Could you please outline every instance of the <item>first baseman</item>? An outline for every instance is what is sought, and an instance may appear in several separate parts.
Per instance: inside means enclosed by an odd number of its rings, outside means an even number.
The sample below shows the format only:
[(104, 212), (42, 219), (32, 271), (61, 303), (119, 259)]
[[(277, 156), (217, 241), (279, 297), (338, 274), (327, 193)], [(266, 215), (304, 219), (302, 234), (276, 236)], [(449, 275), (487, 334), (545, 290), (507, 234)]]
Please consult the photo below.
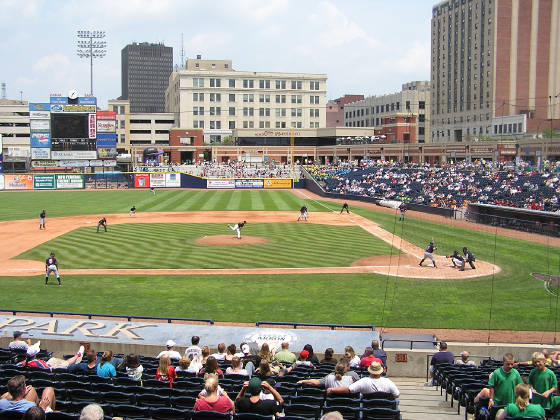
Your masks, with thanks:
[(432, 254), (434, 250), (438, 249), (434, 245), (433, 241), (432, 240), (427, 247), (424, 254), (424, 259), (423, 257), (418, 266), (422, 266), (422, 264), (426, 258), (429, 258), (433, 263), (433, 267), (437, 268), (435, 260)]
[(42, 229), (46, 229), (45, 221), (46, 215), (46, 210), (45, 212), (44, 208), (40, 214), (40, 230)]
[(241, 239), (240, 230), (241, 232), (241, 230), (247, 222), (245, 221), (241, 222), (239, 222), (233, 226), (232, 226), (228, 224), (227, 226), (232, 230), (237, 232), (237, 238), (240, 239)]
[(54, 273), (58, 281), (59, 286), (61, 286), (61, 280), (58, 271), (58, 262), (55, 256), (54, 252), (51, 252), (49, 257), (46, 260), (46, 277), (45, 284), (48, 285), (49, 274), (52, 272)]
[(308, 217), (308, 210), (306, 206), (302, 206), (300, 210), (300, 213), (297, 220), (299, 223), (300, 219), (302, 219), (306, 221), (307, 221)]

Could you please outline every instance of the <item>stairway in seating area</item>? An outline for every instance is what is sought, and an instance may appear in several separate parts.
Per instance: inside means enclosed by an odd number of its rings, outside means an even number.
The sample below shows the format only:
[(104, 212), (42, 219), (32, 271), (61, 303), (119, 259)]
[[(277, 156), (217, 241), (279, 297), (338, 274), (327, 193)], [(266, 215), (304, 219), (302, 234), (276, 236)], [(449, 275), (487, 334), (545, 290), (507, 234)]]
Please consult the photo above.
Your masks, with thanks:
[[(445, 401), (445, 396), (440, 394), (440, 389), (435, 387), (430, 387), (424, 386), (425, 382), (423, 378), (391, 378), (400, 390), (400, 402), (399, 407), (403, 420), (464, 420), (464, 407), (462, 407), (459, 416), (457, 413), (457, 402), (454, 402), (454, 407), (450, 407), (450, 400)], [(472, 417), (469, 414), (468, 418)]]

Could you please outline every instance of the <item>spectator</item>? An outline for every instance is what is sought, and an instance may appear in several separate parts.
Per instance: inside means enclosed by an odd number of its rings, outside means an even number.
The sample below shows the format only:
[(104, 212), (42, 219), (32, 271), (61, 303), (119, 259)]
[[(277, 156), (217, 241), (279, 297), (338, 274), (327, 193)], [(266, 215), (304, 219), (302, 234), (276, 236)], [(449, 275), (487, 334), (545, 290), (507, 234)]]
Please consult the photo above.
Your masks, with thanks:
[(360, 361), (359, 367), (362, 368), (366, 368), (370, 366), (372, 362), (377, 362), (381, 364), (383, 366), (381, 359), (376, 358), (373, 354), (373, 348), (371, 347), (366, 347), (364, 355)]
[(33, 406), (35, 407), (30, 407), (24, 414), (22, 417), (22, 420), (46, 420), (46, 414), (44, 410), (40, 407), (38, 406)]
[(201, 356), (202, 354), (201, 348), (198, 345), (201, 339), (197, 336), (192, 336), (191, 341), (192, 345), (188, 347), (185, 351), (184, 355), (190, 359), (192, 360), (193, 358), (197, 356)]
[(212, 356), (209, 356), (206, 361), (203, 368), (198, 372), (201, 374), (214, 374), (223, 376), (223, 372), (219, 367), (217, 360)]
[(196, 411), (214, 411), (223, 413), (227, 412), (234, 413), (234, 403), (223, 389), (218, 394), (218, 376), (214, 374), (207, 374), (205, 377), (205, 395), (200, 394), (196, 401), (193, 409)]
[(227, 351), (226, 355), (225, 360), (231, 361), (235, 355), (237, 351), (236, 345), (235, 344), (231, 344), (227, 347)]
[(14, 340), (9, 343), (8, 348), (11, 350), (19, 350), (26, 351), (29, 346), (31, 346), (31, 341), (28, 337), (26, 341), (22, 338), (23, 332), (19, 331), (14, 331), (13, 335), (13, 339)]
[(116, 371), (115, 367), (111, 362), (113, 355), (112, 351), (107, 351), (103, 353), (101, 361), (97, 367), (97, 375), (101, 377), (116, 377)]
[(327, 394), (336, 393), (360, 393), (365, 395), (377, 392), (383, 392), (391, 395), (391, 398), (396, 399), (400, 397), (400, 392), (395, 384), (389, 379), (381, 376), (383, 372), (383, 366), (378, 362), (372, 362), (368, 368), (368, 370), (370, 377), (362, 378), (352, 384), (346, 386), (327, 388)]
[(521, 383), (515, 386), (515, 402), (509, 403), (504, 410), (499, 410), (496, 416), (496, 420), (503, 420), (507, 418), (513, 419), (522, 418), (545, 419), (545, 409), (539, 404), (530, 403), (530, 399), (531, 393), (529, 385)]
[(260, 364), (261, 358), (257, 355), (253, 355), (249, 345), (245, 343), (242, 346), (243, 358), (241, 359), (245, 369), (246, 369), (250, 377), (252, 376), (253, 372)]
[(97, 404), (89, 404), (84, 407), (81, 412), (80, 416), (80, 420), (103, 420), (104, 418), (104, 412), (101, 406)]
[(155, 379), (164, 382), (168, 382), (172, 389), (173, 382), (177, 377), (174, 367), (170, 365), (170, 358), (166, 355), (161, 356), (159, 361), (159, 365), (156, 371)]
[(503, 366), (495, 370), (491, 375), (488, 382), (488, 388), (483, 388), (474, 399), (475, 404), (479, 402), (480, 398), (489, 398), (489, 408), (495, 405), (507, 405), (515, 401), (515, 387), (519, 384), (523, 383), (522, 379), (518, 371), (513, 368), (514, 364), (514, 356), (510, 353), (506, 353), (503, 357)]
[(143, 367), (140, 363), (137, 354), (129, 354), (126, 358), (126, 370), (127, 376), (131, 379), (135, 381), (142, 381)]
[(319, 419), (322, 420), (344, 420), (343, 416), (342, 415), (339, 411), (331, 411), (326, 413)]
[[(235, 353), (234, 356), (236, 356), (242, 359), (245, 357), (245, 353), (243, 351), (243, 346), (247, 346), (247, 348), (249, 348), (248, 344), (244, 342), (240, 343), (239, 352)], [(250, 351), (249, 352), (250, 354)]]
[(86, 363), (78, 363), (68, 366), (68, 371), (72, 372), (77, 371), (92, 373), (97, 373), (97, 354), (92, 348), (85, 353), (86, 359)]
[(298, 359), (288, 370), (289, 373), (293, 368), (294, 368), (298, 366), (305, 366), (313, 368), (315, 368), (314, 364), (309, 360), (309, 352), (306, 350), (302, 350)]
[(26, 353), (26, 359), (16, 364), (17, 367), (28, 367), (33, 368), (46, 369), (51, 370), (50, 366), (44, 361), (35, 357), (40, 352), (40, 342), (38, 342), (33, 345), (28, 347)]
[(175, 360), (177, 361), (181, 359), (181, 357), (180, 353), (175, 350), (174, 349), (174, 348), (176, 344), (173, 340), (169, 339), (166, 343), (166, 350), (163, 351), (159, 353), (156, 357), (156, 358), (160, 359), (163, 355), (167, 355), (171, 360)]
[(355, 371), (350, 371), (350, 367), (347, 360), (343, 359), (336, 364), (334, 373), (331, 373), (320, 379), (306, 379), (298, 381), (297, 383), (307, 385), (324, 387), (326, 389), (348, 386), (360, 379), (359, 376)]
[(382, 349), (380, 347), (379, 341), (375, 340), (373, 340), (371, 344), (371, 346), (373, 349), (373, 356), (381, 360), (386, 371), (387, 368), (387, 356), (386, 352)]
[(191, 360), (188, 357), (184, 356), (179, 360), (179, 366), (175, 368), (175, 371), (178, 372), (188, 372), (191, 364)]
[(203, 367), (202, 360), (202, 356), (197, 356), (192, 359), (192, 360), (190, 364), (187, 369), (187, 372), (192, 373), (198, 374)]
[(309, 355), (308, 356), (308, 360), (315, 366), (319, 364), (319, 361), (317, 357), (314, 353), (313, 348), (311, 345), (312, 344), (306, 344), (303, 349), (303, 350), (308, 351)]
[(545, 363), (546, 359), (543, 353), (537, 353), (535, 359), (535, 368), (531, 370), (527, 381), (533, 391), (532, 402), (536, 404), (540, 404), (544, 409), (551, 407), (550, 395), (556, 391), (558, 385), (556, 376), (554, 372), (546, 367)]
[(0, 398), (0, 412), (5, 411), (15, 411), (25, 413), (29, 408), (38, 406), (46, 412), (54, 411), (56, 404), (56, 400), (54, 390), (52, 387), (45, 387), (42, 393), (41, 400), (39, 400), (36, 390), (31, 386), (26, 386), (24, 375), (18, 375), (11, 378), (7, 383), (8, 392), (4, 393)]
[[(254, 377), (249, 381), (244, 383), (242, 388), (238, 395), (237, 395), (235, 403), (237, 411), (243, 413), (256, 413), (266, 415), (275, 415), (282, 410), (283, 398), (267, 381), (263, 382), (258, 378)], [(274, 396), (274, 400), (261, 400), (261, 389), (266, 389)], [(250, 395), (246, 396), (246, 391)]]
[(221, 343), (219, 344), (218, 345), (218, 352), (211, 355), (217, 360), (220, 361), (226, 360), (226, 354), (227, 356), (225, 343)]
[(230, 375), (234, 374), (239, 375), (248, 376), (248, 374), (247, 370), (242, 368), (241, 359), (239, 359), (236, 355), (231, 361), (231, 366), (226, 369), (225, 375)]
[(207, 360), (210, 355), (210, 351), (209, 346), (203, 346), (201, 349), (202, 361), (201, 359), (202, 364), (205, 364)]
[(297, 359), (296, 355), (292, 352), (288, 350), (289, 346), (289, 342), (282, 342), (281, 346), (282, 350), (278, 351), (274, 356), (274, 360), (279, 362), (294, 363)]
[(259, 367), (256, 369), (255, 374), (257, 376), (262, 380), (264, 380), (268, 378), (269, 377), (277, 375), (278, 372), (274, 370), (269, 362), (263, 359), (262, 358)]
[[(447, 350), (447, 343), (442, 341), (439, 345), (439, 351), (435, 353), (432, 357), (430, 364), (430, 378), (433, 378), (433, 372), (434, 366), (445, 363), (452, 364), (454, 363), (454, 357), (453, 353)], [(433, 379), (426, 385), (431, 386), (433, 385)]]
[(334, 351), (332, 348), (328, 348), (325, 350), (324, 357), (320, 362), (322, 364), (331, 364), (336, 365), (338, 360), (333, 357), (334, 353)]
[(360, 357), (356, 355), (354, 350), (352, 346), (346, 346), (344, 350), (345, 350), (345, 355), (344, 357), (348, 359), (350, 367), (351, 369), (359, 368), (360, 361), (361, 361)]
[(261, 361), (263, 360), (268, 361), (272, 361), (273, 357), (273, 355), (271, 352), (267, 343), (263, 343), (259, 352), (258, 355), (261, 359)]
[(471, 360), (469, 360), (470, 355), (468, 351), (464, 351), (460, 353), (461, 359), (456, 360), (455, 363), (455, 364), (459, 365), (463, 365), (476, 366), (475, 362)]

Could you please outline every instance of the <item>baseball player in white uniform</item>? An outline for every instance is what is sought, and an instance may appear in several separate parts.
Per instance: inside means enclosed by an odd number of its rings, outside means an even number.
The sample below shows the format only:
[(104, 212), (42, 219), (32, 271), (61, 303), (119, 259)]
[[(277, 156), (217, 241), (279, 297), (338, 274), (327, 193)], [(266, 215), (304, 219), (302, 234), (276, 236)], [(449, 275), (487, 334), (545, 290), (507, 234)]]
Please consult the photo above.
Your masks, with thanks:
[(227, 226), (232, 230), (237, 232), (237, 238), (240, 239), (241, 239), (240, 231), (246, 223), (246, 221), (242, 221), (244, 222), (240, 222), (232, 226), (228, 224)]
[(54, 252), (51, 252), (49, 257), (46, 260), (46, 276), (45, 285), (48, 285), (48, 281), (50, 273), (53, 272), (55, 275), (58, 281), (59, 286), (61, 286), (61, 280), (58, 271), (58, 262), (55, 256)]

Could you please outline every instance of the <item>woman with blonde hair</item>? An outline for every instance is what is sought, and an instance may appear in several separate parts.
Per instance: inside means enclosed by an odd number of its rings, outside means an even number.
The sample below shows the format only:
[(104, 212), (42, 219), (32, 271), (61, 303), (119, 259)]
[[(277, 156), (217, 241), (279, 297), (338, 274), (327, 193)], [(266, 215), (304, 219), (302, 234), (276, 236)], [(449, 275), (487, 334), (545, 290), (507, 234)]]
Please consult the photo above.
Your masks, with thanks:
[(349, 365), (347, 360), (343, 359), (336, 364), (334, 373), (332, 373), (320, 379), (306, 379), (298, 381), (297, 383), (307, 385), (324, 387), (326, 389), (334, 387), (349, 386), (360, 378), (357, 373), (349, 371)]
[(206, 361), (210, 355), (210, 350), (208, 346), (203, 346), (201, 350), (202, 356), (201, 364), (202, 362), (203, 366), (206, 362)]
[(348, 359), (350, 368), (355, 369), (353, 368), (358, 368), (360, 364), (360, 356), (356, 355), (354, 350), (352, 346), (346, 346), (344, 350), (345, 351), (345, 355), (344, 357)]
[(263, 343), (259, 352), (258, 355), (261, 359), (261, 361), (263, 360), (268, 362), (272, 361), (273, 357), (273, 355), (269, 348), (269, 346), (267, 343)]
[(231, 360), (231, 367), (228, 367), (225, 372), (225, 375), (230, 375), (234, 374), (239, 375), (248, 376), (248, 374), (247, 370), (242, 368), (242, 364), (240, 358), (236, 356), (234, 356)]
[(188, 357), (183, 356), (178, 362), (179, 366), (175, 368), (175, 371), (178, 372), (187, 372), (191, 363), (191, 359)]
[(161, 355), (159, 362), (159, 366), (156, 372), (155, 379), (165, 382), (169, 382), (171, 388), (174, 380), (177, 378), (177, 373), (176, 375), (175, 369), (170, 363), (170, 359), (168, 355)]
[(234, 409), (234, 404), (225, 391), (222, 388), (218, 393), (219, 385), (218, 376), (214, 374), (207, 374), (205, 377), (205, 386), (204, 391), (206, 392), (200, 394), (196, 401), (193, 409), (196, 411), (213, 411), (225, 413), (228, 412), (233, 413)]
[(545, 412), (542, 406), (538, 404), (534, 404), (530, 403), (531, 392), (529, 384), (518, 384), (515, 388), (515, 396), (516, 398), (515, 403), (508, 404), (505, 409), (498, 412), (496, 416), (496, 420), (503, 420), (507, 418), (524, 418), (545, 419)]

